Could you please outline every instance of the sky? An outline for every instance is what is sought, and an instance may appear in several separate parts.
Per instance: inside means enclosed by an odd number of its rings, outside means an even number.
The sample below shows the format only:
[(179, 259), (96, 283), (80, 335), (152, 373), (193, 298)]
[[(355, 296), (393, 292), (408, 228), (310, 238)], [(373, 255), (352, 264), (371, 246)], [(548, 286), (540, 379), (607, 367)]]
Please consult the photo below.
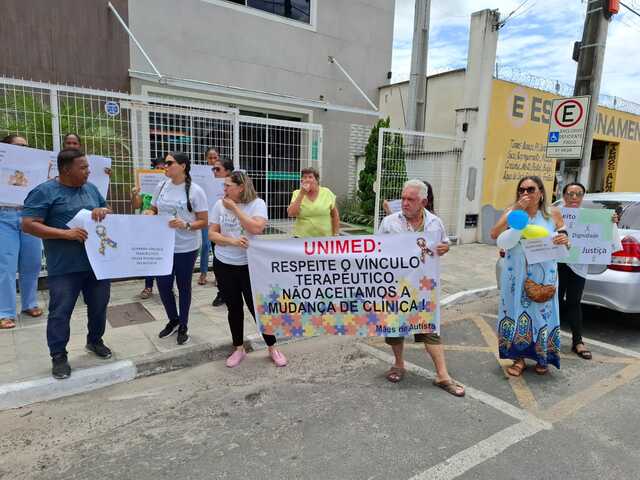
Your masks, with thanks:
[[(506, 74), (513, 72), (521, 72), (573, 85), (575, 78), (576, 64), (571, 57), (574, 41), (581, 40), (586, 8), (586, 0), (431, 0), (431, 12), (428, 69), (429, 74), (438, 73), (466, 66), (470, 13), (484, 9), (499, 9), (502, 19), (518, 8), (499, 33), (497, 57), (498, 69)], [(640, 104), (640, 18), (621, 6), (619, 14), (615, 16), (609, 26), (601, 93), (623, 98)], [(404, 81), (409, 78), (415, 0), (396, 0), (392, 71), (392, 82)], [(640, 12), (640, 0), (624, 0), (626, 4)]]

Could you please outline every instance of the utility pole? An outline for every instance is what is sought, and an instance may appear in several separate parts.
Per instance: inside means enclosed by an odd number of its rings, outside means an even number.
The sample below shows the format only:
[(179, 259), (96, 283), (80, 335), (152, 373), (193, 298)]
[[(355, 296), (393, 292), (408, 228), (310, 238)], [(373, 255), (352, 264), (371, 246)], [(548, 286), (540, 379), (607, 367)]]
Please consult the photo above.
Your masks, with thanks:
[(427, 67), (430, 13), (430, 6), (431, 0), (415, 0), (414, 30), (413, 34), (411, 68), (410, 74), (408, 115), (406, 129), (421, 132), (425, 131), (425, 117), (427, 86)]
[(582, 40), (577, 46), (578, 56), (578, 63), (574, 88), (574, 96), (591, 96), (583, 154), (580, 165), (579, 181), (589, 189), (590, 169), (593, 136), (596, 124), (598, 101), (600, 91), (606, 44), (610, 14), (608, 10), (608, 2), (601, 0), (588, 0)]

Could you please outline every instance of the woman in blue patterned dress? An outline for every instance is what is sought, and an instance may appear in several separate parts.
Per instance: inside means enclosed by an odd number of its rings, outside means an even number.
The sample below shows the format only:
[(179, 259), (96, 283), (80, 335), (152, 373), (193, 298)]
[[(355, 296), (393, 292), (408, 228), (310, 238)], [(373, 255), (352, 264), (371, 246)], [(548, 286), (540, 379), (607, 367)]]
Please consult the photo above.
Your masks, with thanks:
[[(557, 290), (550, 300), (542, 303), (535, 302), (528, 297), (524, 289), (525, 279), (530, 278), (538, 284), (557, 286), (558, 273), (556, 261), (548, 261), (531, 265), (527, 265), (522, 247), (519, 242), (515, 247), (507, 250), (501, 277), (501, 294), (498, 317), (499, 358), (512, 359), (513, 363), (506, 371), (513, 376), (520, 376), (526, 367), (525, 358), (536, 361), (535, 372), (542, 375), (547, 373), (549, 363), (560, 369), (560, 338)], [(554, 233), (553, 244), (568, 245), (568, 238), (560, 210), (548, 207), (546, 202), (547, 198), (543, 181), (537, 176), (528, 176), (519, 180), (516, 191), (516, 202), (506, 210), (491, 230), (491, 236), (495, 239), (508, 228), (507, 217), (512, 210), (525, 210), (529, 217), (529, 224), (541, 226)]]

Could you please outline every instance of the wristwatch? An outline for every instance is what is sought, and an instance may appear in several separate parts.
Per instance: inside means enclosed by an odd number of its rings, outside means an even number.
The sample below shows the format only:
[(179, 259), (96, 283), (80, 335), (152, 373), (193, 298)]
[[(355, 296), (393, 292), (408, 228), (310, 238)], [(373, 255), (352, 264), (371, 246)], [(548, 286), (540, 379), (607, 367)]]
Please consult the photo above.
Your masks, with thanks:
[(192, 230), (190, 222), (186, 222), (186, 224), (185, 228), (187, 231), (191, 231)]

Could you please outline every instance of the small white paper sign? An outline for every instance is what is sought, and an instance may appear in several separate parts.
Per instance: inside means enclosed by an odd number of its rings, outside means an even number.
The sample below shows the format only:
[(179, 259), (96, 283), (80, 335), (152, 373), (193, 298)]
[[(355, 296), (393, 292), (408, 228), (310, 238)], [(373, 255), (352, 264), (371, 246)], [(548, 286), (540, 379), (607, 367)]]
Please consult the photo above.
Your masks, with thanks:
[(91, 211), (87, 209), (82, 209), (66, 224), (70, 228), (81, 228), (86, 229), (87, 222), (91, 221)]
[[(110, 180), (110, 176), (105, 171), (105, 169), (111, 169), (112, 161), (110, 158), (93, 155), (87, 155), (86, 157), (89, 164), (89, 169), (90, 171), (88, 181), (96, 186), (103, 198), (107, 198)], [(58, 176), (57, 160), (56, 158), (49, 166), (48, 178), (51, 179)]]
[(567, 257), (568, 253), (566, 246), (553, 244), (553, 237), (547, 237), (543, 238), (526, 240), (520, 240), (528, 263), (533, 264), (549, 261), (556, 261)]
[(206, 165), (191, 165), (191, 172), (192, 181), (200, 186), (206, 193), (209, 209), (220, 199), (224, 197), (224, 179), (220, 178), (215, 178), (211, 169), (213, 167)]
[(167, 178), (165, 175), (163, 170), (148, 170), (144, 169), (137, 172), (140, 191), (141, 194), (153, 195), (158, 184)]
[(88, 232), (88, 237), (84, 244), (88, 258), (97, 280), (105, 279), (168, 275), (172, 271), (175, 240), (175, 231), (168, 226), (170, 218), (166, 216), (128, 215), (108, 215), (100, 222), (92, 221), (90, 210), (81, 210), (67, 225), (71, 228), (83, 228)]
[(56, 161), (53, 152), (16, 145), (0, 143), (0, 203), (21, 206), (29, 192), (38, 185), (47, 181), (47, 173), (50, 163)]
[(392, 214), (401, 211), (402, 207), (402, 200), (398, 199), (394, 200), (389, 200), (388, 199), (387, 204), (389, 211), (389, 213)]

